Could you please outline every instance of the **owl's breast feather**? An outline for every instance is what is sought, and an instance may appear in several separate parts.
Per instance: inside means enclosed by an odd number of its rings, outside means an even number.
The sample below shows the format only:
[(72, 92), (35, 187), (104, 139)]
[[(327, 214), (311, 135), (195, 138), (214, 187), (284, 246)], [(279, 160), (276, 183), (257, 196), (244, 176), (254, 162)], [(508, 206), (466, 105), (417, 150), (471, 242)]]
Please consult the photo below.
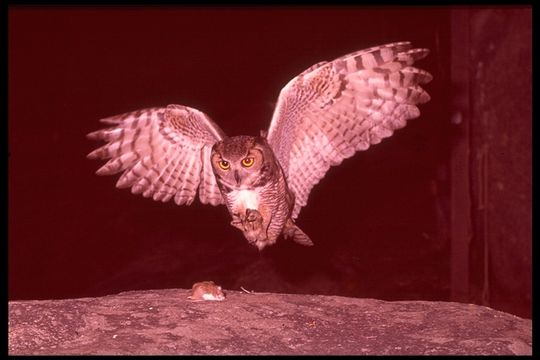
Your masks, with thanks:
[(234, 190), (227, 194), (227, 196), (232, 203), (232, 207), (236, 213), (237, 212), (244, 213), (246, 209), (250, 209), (259, 210), (259, 196), (257, 192), (253, 190)]

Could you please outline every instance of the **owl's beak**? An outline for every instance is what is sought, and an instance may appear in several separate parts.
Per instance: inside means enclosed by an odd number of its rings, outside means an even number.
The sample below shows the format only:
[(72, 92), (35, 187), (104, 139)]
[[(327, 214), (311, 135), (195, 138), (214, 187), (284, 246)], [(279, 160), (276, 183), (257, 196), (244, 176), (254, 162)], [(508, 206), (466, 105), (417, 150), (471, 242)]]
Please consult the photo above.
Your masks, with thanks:
[(240, 185), (240, 176), (237, 170), (235, 170), (234, 173), (234, 177), (236, 181), (237, 185)]

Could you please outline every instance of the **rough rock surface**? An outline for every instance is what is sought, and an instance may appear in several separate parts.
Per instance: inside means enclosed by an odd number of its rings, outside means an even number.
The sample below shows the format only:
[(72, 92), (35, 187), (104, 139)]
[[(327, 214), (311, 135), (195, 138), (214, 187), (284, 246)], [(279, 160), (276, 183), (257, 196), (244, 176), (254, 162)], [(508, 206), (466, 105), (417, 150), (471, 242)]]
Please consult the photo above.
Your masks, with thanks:
[(477, 305), (446, 302), (406, 301), (389, 301), (334, 296), (304, 295), (226, 291), (226, 301), (187, 301), (188, 290), (178, 289), (133, 291), (96, 298), (57, 300), (9, 301), (9, 354), (291, 354), (532, 354), (532, 321)]

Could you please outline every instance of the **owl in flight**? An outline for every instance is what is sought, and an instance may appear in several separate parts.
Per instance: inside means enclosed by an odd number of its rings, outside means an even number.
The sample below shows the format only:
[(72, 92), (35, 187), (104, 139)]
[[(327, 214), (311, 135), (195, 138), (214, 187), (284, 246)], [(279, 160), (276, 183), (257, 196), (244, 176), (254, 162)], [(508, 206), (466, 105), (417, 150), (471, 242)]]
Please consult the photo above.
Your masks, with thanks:
[(429, 51), (422, 48), (411, 49), (411, 42), (395, 42), (347, 54), (332, 61), (317, 63), (289, 81), (281, 91), (268, 130), (261, 132), (261, 136), (228, 136), (203, 112), (183, 105), (149, 108), (103, 119), (100, 121), (113, 126), (87, 134), (90, 139), (104, 140), (106, 144), (87, 155), (89, 159), (111, 159), (96, 172), (99, 176), (123, 172), (116, 184), (118, 188), (132, 187), (130, 192), (164, 202), (174, 199), (177, 205), (192, 204), (198, 190), (201, 203), (214, 205), (225, 204), (232, 218), (231, 225), (241, 230), (249, 243), (261, 250), (266, 246), (274, 244), (280, 235), (303, 245), (313, 245), (312, 240), (294, 223), (302, 207), (306, 205), (311, 188), (319, 182), (331, 166), (339, 165), (345, 159), (393, 134), (394, 130), (404, 127), (407, 120), (420, 116), (417, 104), (429, 101), (430, 97), (420, 86), (433, 78), (428, 72), (412, 67), (414, 62), (425, 57)]

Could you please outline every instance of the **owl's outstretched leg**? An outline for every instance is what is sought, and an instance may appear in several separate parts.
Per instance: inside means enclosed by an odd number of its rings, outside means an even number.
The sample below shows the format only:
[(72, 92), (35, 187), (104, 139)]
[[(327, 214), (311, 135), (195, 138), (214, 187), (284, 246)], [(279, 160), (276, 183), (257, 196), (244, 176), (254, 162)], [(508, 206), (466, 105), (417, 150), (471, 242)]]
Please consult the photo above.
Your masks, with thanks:
[(296, 226), (290, 217), (286, 222), (283, 230), (283, 234), (286, 239), (292, 238), (292, 240), (302, 245), (307, 246), (312, 246), (314, 245), (309, 236), (304, 233), (297, 225)]
[(260, 212), (256, 210), (251, 209), (247, 209), (244, 224), (244, 235), (250, 243), (256, 245), (260, 243), (266, 243), (267, 239), (267, 235), (265, 229), (263, 225), (263, 218)]
[(246, 216), (244, 222), (245, 231), (251, 232), (255, 232), (262, 231), (263, 229), (263, 220), (262, 216), (259, 211), (251, 209), (247, 209), (246, 212)]
[(241, 230), (248, 241), (252, 244), (256, 244), (262, 242), (267, 242), (267, 237), (266, 232), (263, 225), (263, 218), (259, 211), (251, 209), (246, 209), (245, 216), (240, 216), (236, 214), (233, 215), (233, 220), (231, 221), (231, 225)]
[(244, 229), (244, 225), (242, 220), (238, 215), (234, 214), (233, 216), (232, 214), (233, 220), (229, 223), (233, 226), (243, 231)]
[(247, 230), (252, 231), (262, 227), (262, 223), (263, 219), (259, 211), (251, 209), (247, 209), (244, 217), (237, 214), (233, 214), (233, 219), (230, 224), (235, 227), (243, 231)]

